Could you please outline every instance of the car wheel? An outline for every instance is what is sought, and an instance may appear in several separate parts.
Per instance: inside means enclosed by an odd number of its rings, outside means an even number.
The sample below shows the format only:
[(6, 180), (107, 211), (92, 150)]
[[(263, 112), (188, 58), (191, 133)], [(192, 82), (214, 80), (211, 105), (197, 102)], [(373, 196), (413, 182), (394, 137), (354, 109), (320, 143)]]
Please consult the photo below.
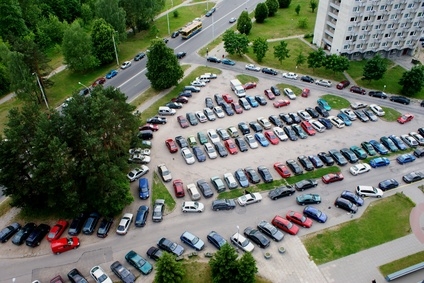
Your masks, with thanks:
[(338, 208), (340, 206), (336, 205), (334, 205)]
[(365, 197), (364, 193), (363, 195), (362, 193), (361, 197)]
[(59, 255), (60, 253), (61, 252), (57, 252), (56, 255)]
[(200, 213), (203, 212), (199, 210), (198, 212)]
[(377, 198), (381, 198), (381, 196), (377, 196)]

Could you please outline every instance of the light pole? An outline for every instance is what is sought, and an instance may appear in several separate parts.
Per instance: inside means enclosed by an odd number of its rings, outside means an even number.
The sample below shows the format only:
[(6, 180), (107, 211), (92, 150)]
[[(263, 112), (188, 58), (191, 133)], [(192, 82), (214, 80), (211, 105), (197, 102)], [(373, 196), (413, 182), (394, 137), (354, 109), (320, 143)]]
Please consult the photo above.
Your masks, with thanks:
[(77, 83), (79, 84), (86, 88), (86, 89), (90, 89), (88, 87), (80, 82)]
[(212, 13), (212, 29), (213, 35), (212, 39), (214, 39), (214, 16)]
[[(119, 66), (119, 62), (117, 50), (114, 36), (114, 33), (112, 33), (112, 37), (114, 48), (115, 55), (117, 64), (117, 66)], [(117, 33), (117, 31), (113, 31), (116, 33)]]
[[(169, 11), (168, 9), (167, 15), (167, 19), (168, 33), (170, 36), (170, 28), (169, 15)], [(173, 0), (171, 0), (171, 8), (170, 11), (173, 7)]]
[(39, 87), (42, 94), (43, 99), (46, 105), (47, 109), (49, 109), (49, 106), (45, 95), (44, 90), (42, 86), (39, 78), (37, 74), (34, 72), (35, 73), (31, 73), (36, 76), (37, 83)]
[(237, 226), (237, 241), (239, 244), (239, 234), (240, 236), (239, 231), (239, 227), (237, 224), (236, 228)]
[(387, 85), (384, 85), (383, 92), (385, 92), (386, 86)]

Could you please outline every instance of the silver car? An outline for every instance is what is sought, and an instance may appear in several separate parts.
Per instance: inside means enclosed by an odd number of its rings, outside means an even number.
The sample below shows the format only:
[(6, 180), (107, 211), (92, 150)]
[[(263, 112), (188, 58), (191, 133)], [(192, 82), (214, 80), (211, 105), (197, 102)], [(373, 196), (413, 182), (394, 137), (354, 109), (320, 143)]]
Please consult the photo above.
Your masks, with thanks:
[(227, 185), (229, 189), (234, 189), (238, 187), (238, 184), (235, 178), (232, 173), (225, 173), (224, 176), (224, 180)]
[(210, 159), (214, 159), (217, 158), (217, 154), (215, 149), (209, 142), (204, 144), (204, 149), (206, 153)]
[(256, 140), (253, 136), (254, 135), (248, 134), (246, 136), (245, 134), (245, 139), (247, 143), (250, 147), (250, 148), (254, 149), (258, 148), (258, 144)]

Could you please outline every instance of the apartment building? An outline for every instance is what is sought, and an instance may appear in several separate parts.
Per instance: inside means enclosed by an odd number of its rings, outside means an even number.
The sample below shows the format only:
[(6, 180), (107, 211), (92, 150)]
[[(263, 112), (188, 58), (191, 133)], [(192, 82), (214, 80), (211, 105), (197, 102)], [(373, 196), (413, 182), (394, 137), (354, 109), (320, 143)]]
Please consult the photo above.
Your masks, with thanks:
[(313, 43), (332, 54), (346, 55), (350, 59), (360, 59), (373, 57), (376, 53), (380, 53), (384, 57), (390, 58), (396, 56), (407, 55), (412, 56), (419, 45), (422, 36), (424, 24), (424, 0), (320, 0), (319, 3), (313, 39)]

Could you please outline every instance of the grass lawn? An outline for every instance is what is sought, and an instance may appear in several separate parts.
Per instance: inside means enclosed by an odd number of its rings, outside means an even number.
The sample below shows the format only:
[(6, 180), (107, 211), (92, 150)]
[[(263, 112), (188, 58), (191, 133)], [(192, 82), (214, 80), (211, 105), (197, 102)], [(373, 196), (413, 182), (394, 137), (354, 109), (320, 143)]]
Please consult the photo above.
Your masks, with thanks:
[(310, 235), (305, 236), (302, 240), (311, 258), (318, 264), (323, 264), (390, 241), (402, 237), (412, 232), (409, 223), (410, 210), (416, 205), (411, 200), (401, 193), (396, 193), (395, 195), (373, 202), (368, 207), (361, 217), (343, 224), (320, 231)]
[(164, 199), (165, 201), (165, 213), (169, 213), (173, 211), (176, 205), (176, 203), (172, 195), (171, 195), (159, 176), (155, 171), (154, 173), (153, 180), (153, 184), (151, 184), (151, 199), (150, 197), (152, 207), (154, 207), (154, 203), (156, 199)]
[(350, 108), (350, 102), (346, 99), (339, 96), (330, 94), (327, 94), (320, 97), (326, 100), (331, 108), (334, 109), (339, 109), (339, 110), (343, 108)]
[(246, 84), (248, 82), (256, 82), (256, 83), (260, 80), (256, 77), (254, 77), (249, 75), (239, 74), (240, 75), (236, 75), (236, 77), (242, 84)]
[(384, 277), (388, 275), (389, 274), (396, 272), (419, 263), (424, 262), (424, 251), (422, 251), (417, 253), (394, 261), (386, 264), (379, 267), (380, 271)]

